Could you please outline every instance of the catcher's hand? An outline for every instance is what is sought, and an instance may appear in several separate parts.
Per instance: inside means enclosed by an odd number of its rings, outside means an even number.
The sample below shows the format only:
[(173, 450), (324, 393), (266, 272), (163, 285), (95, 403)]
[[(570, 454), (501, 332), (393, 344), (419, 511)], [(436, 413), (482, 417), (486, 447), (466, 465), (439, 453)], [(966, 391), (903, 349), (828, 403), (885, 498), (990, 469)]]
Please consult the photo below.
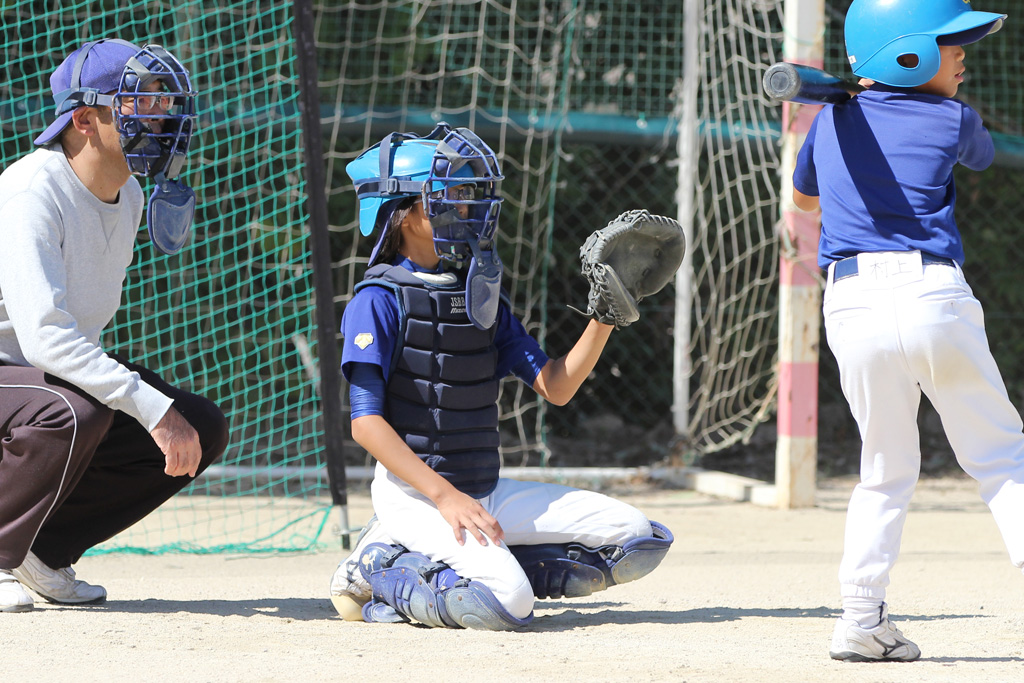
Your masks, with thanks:
[(639, 319), (637, 303), (645, 297), (658, 292), (672, 279), (682, 262), (686, 246), (683, 230), (678, 222), (667, 217), (653, 216), (645, 210), (631, 210), (620, 215), (604, 227), (595, 231), (580, 249), (582, 273), (590, 285), (586, 315), (602, 323), (625, 327)]

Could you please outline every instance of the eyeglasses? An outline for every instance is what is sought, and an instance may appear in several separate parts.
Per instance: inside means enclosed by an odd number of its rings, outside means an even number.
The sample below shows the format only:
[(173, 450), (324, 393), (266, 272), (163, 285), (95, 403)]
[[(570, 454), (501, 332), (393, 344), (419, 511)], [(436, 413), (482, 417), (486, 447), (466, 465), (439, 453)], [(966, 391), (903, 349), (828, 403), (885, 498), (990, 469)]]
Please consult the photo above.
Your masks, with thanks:
[(463, 201), (471, 201), (477, 199), (479, 192), (475, 184), (462, 184), (456, 186), (450, 187), (430, 193), (430, 198), (436, 200)]
[(139, 95), (132, 97), (123, 97), (122, 104), (133, 106), (135, 114), (140, 114), (153, 113), (158, 111), (162, 113), (171, 113), (175, 103), (175, 98), (173, 95), (156, 93), (152, 94)]

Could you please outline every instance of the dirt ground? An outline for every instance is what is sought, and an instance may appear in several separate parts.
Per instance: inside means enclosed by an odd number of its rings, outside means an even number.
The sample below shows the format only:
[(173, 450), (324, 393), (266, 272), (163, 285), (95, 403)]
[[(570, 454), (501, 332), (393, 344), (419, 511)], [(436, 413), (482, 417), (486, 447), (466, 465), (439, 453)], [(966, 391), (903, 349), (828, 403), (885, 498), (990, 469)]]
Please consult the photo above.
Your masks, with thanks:
[[(815, 509), (782, 511), (711, 498), (691, 491), (641, 490), (620, 495), (675, 531), (676, 541), (661, 567), (645, 579), (582, 599), (539, 602), (533, 623), (519, 632), (498, 633), (345, 622), (335, 615), (326, 596), (329, 578), (342, 553), (338, 547), (323, 552), (272, 556), (174, 555), (147, 557), (110, 554), (85, 558), (77, 567), (80, 577), (106, 585), (111, 599), (103, 606), (70, 608), (39, 603), (33, 612), (0, 615), (2, 681), (432, 681), (796, 681), (972, 681), (1024, 681), (1024, 576), (1010, 565), (995, 526), (969, 479), (923, 479), (916, 496), (888, 596), (894, 620), (923, 650), (923, 659), (912, 664), (849, 664), (830, 661), (827, 652), (838, 603), (836, 578), (850, 478), (823, 481)], [(370, 516), (368, 499), (356, 495), (349, 506), (352, 524), (361, 524)]]

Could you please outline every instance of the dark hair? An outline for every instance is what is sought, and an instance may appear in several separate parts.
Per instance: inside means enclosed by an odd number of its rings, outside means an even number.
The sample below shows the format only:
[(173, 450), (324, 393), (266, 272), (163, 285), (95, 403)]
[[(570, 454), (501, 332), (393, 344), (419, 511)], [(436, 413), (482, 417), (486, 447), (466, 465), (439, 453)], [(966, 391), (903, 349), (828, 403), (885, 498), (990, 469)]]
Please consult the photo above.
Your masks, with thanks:
[(375, 259), (369, 265), (370, 267), (382, 263), (391, 264), (399, 252), (401, 245), (401, 225), (420, 198), (414, 196), (395, 201), (396, 206), (387, 217), (381, 244)]

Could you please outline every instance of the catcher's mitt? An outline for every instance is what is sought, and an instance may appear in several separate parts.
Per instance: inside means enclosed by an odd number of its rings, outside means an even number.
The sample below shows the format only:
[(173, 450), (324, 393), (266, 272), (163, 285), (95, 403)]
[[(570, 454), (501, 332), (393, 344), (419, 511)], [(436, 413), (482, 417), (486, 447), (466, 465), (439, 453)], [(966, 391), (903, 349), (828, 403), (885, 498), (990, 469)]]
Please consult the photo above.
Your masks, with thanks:
[(625, 327), (639, 319), (637, 303), (645, 297), (658, 292), (672, 279), (682, 262), (686, 245), (682, 226), (676, 221), (666, 217), (650, 215), (646, 210), (632, 210), (622, 214), (592, 234), (581, 248), (582, 275), (591, 283), (586, 314), (602, 323)]

